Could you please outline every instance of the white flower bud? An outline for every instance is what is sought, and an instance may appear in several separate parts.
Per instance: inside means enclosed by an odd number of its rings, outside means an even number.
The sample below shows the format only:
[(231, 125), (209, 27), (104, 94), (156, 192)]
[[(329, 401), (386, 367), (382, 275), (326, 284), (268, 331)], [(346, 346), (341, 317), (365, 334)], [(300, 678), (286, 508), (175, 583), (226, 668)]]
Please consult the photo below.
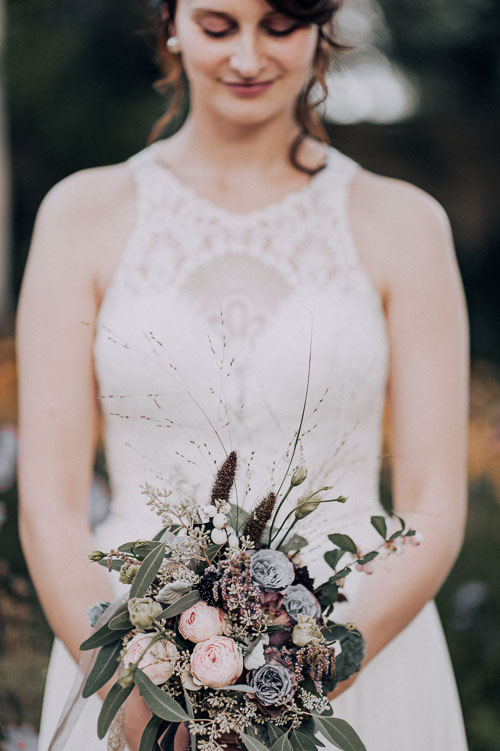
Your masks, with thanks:
[(230, 534), (228, 538), (228, 544), (232, 547), (239, 547), (239, 539), (236, 534)]
[(301, 484), (306, 479), (307, 475), (307, 469), (303, 466), (298, 466), (295, 470), (292, 476), (291, 481), (291, 486), (297, 486)]
[(423, 543), (424, 539), (423, 535), (419, 532), (417, 531), (412, 537), (411, 535), (409, 539), (412, 545), (417, 546)]
[(214, 517), (217, 513), (217, 508), (213, 505), (209, 504), (202, 506), (202, 513), (209, 518), (210, 518)]
[(221, 513), (217, 513), (213, 518), (212, 522), (215, 528), (220, 529), (222, 529), (226, 527), (228, 521), (227, 516)]
[(211, 533), (211, 538), (214, 544), (220, 545), (224, 544), (227, 540), (227, 532), (223, 529), (214, 528)]

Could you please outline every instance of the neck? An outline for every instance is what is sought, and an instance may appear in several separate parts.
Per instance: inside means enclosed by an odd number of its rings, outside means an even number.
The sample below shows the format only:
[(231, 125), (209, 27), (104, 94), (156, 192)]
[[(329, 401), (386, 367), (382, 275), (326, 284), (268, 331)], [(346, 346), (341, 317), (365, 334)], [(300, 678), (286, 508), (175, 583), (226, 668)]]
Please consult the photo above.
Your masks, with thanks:
[(299, 130), (292, 117), (282, 117), (257, 125), (244, 125), (227, 120), (199, 115), (194, 108), (179, 132), (171, 138), (176, 141), (175, 148), (176, 160), (198, 164), (203, 163), (210, 169), (227, 174), (245, 171), (260, 171), (265, 170), (268, 174), (274, 170), (278, 171), (289, 164), (289, 149)]

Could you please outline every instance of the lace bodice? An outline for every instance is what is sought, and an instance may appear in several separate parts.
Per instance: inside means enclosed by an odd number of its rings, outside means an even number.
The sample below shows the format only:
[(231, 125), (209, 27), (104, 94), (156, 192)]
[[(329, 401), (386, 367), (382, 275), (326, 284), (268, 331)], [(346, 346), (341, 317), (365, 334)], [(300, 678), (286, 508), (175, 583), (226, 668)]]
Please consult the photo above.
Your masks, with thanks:
[(159, 522), (147, 506), (139, 486), (146, 481), (172, 491), (172, 497), (192, 496), (206, 503), (215, 468), (231, 448), (237, 450), (240, 459), (237, 482), (239, 500), (248, 507), (281, 481), (299, 422), (309, 380), (304, 422), (294, 464), (306, 463), (309, 475), (300, 492), (332, 484), (332, 493), (349, 496), (346, 506), (325, 505), (302, 522), (302, 530), (312, 539), (308, 559), (319, 577), (327, 534), (361, 516), (365, 518), (377, 508), (382, 415), (387, 373), (387, 335), (381, 301), (356, 252), (347, 211), (349, 185), (359, 165), (329, 146), (327, 166), (303, 188), (262, 209), (241, 215), (216, 206), (183, 184), (161, 161), (159, 145), (152, 145), (128, 160), (137, 190), (137, 218), (135, 228), (113, 277), (98, 314), (94, 351), (112, 496), (111, 516), (96, 530), (97, 543), (105, 547), (156, 532)]

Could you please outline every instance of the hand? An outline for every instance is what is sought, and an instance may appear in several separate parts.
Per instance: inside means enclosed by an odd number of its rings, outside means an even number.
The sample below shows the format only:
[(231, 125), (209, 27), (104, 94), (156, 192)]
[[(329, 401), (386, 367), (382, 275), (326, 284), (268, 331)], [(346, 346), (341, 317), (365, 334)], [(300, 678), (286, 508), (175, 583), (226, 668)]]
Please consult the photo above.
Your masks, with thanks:
[(346, 690), (351, 687), (356, 680), (359, 674), (359, 672), (352, 675), (351, 677), (344, 681), (340, 681), (335, 688), (335, 689), (327, 694), (327, 697), (330, 702), (333, 701)]
[[(190, 736), (187, 723), (182, 723), (177, 730), (174, 740), (174, 751), (189, 751), (190, 747)], [(229, 733), (221, 736), (221, 738), (217, 741), (228, 751), (241, 751), (241, 747), (238, 742), (237, 736), (233, 733)]]
[(130, 751), (138, 751), (142, 734), (147, 723), (150, 719), (152, 715), (151, 711), (146, 704), (140, 695), (136, 686), (126, 701), (125, 718), (125, 730), (127, 745)]

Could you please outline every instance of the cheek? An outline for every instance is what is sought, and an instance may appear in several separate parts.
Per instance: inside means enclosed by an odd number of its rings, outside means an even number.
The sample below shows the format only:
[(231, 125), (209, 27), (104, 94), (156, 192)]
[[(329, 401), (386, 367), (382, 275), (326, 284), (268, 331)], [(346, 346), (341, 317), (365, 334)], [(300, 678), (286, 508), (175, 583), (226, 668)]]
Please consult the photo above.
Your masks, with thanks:
[(317, 31), (306, 30), (302, 30), (293, 35), (285, 46), (281, 47), (279, 58), (284, 69), (291, 74), (305, 75), (312, 69), (317, 42)]

